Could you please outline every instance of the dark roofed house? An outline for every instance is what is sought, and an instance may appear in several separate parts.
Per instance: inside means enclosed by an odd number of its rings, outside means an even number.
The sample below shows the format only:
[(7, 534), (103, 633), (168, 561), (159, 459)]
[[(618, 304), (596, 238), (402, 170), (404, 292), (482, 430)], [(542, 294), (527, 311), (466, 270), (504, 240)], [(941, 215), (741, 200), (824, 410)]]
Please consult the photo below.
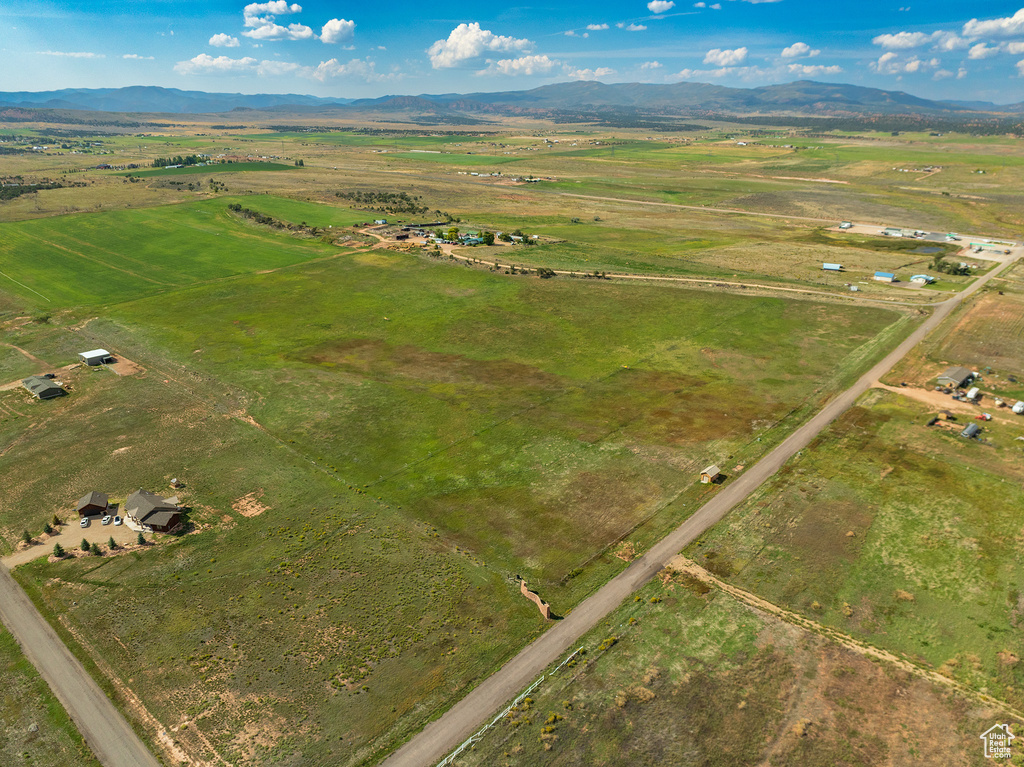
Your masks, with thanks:
[(31, 376), (21, 381), (23, 387), (39, 399), (44, 400), (61, 396), (66, 394), (67, 392), (51, 380), (41, 376)]
[(83, 517), (105, 513), (109, 505), (109, 499), (107, 495), (96, 491), (92, 491), (79, 500), (76, 508), (80, 516)]
[(936, 379), (938, 384), (951, 386), (955, 388), (960, 388), (973, 379), (973, 373), (966, 368), (959, 366), (952, 366)]
[(139, 489), (128, 497), (123, 506), (124, 516), (136, 525), (150, 528), (155, 531), (162, 532), (169, 532), (179, 525), (181, 520), (181, 508), (168, 500), (147, 491)]

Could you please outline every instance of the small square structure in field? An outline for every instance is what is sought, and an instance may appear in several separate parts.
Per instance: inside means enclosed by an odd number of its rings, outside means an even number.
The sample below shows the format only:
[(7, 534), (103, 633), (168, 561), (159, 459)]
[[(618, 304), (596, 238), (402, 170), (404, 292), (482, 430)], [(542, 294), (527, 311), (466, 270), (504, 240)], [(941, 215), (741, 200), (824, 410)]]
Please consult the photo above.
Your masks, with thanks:
[(711, 465), (702, 471), (700, 477), (701, 484), (707, 484), (715, 482), (720, 477), (720, 468), (716, 465)]

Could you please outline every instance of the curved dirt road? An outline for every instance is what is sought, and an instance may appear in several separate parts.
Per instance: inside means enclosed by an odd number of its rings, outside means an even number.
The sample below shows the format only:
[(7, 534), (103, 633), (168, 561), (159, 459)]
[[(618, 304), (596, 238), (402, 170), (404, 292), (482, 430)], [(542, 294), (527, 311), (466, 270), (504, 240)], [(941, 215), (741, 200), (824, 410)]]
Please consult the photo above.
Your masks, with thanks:
[(121, 714), (34, 606), (24, 591), (12, 577), (6, 567), (0, 566), (0, 618), (15, 637), (26, 656), (39, 672), (77, 726), (85, 741), (96, 757), (105, 767), (160, 767), (160, 763), (152, 755)]
[(678, 553), (721, 519), (782, 467), (784, 463), (805, 447), (950, 314), (959, 303), (1017, 260), (1022, 252), (1018, 246), (1009, 259), (961, 293), (944, 302), (905, 340), (849, 388), (827, 404), (818, 413), (744, 473), (724, 487), (707, 503), (618, 575), (581, 603), (562, 620), (525, 648), (435, 721), (431, 723), (382, 763), (383, 767), (428, 767), (435, 764), (468, 737), (503, 705), (526, 686), (636, 590), (645, 584)]

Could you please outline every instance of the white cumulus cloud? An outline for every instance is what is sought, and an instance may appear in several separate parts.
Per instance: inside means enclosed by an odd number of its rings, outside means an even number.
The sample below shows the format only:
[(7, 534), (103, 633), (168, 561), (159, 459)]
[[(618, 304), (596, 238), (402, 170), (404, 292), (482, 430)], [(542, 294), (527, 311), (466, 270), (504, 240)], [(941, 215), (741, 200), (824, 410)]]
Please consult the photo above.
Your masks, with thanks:
[(354, 36), (355, 22), (343, 19), (331, 19), (323, 25), (320, 37), (322, 42), (330, 44), (348, 41)]
[(647, 29), (646, 25), (631, 23), (627, 25), (625, 22), (621, 22), (616, 25), (619, 29), (624, 29), (628, 31), (643, 31)]
[(496, 35), (489, 30), (483, 30), (478, 22), (462, 23), (453, 29), (446, 40), (438, 40), (427, 49), (433, 68), (438, 69), (455, 67), (468, 60), (476, 58), (487, 52), (526, 52), (532, 50), (533, 44), (530, 40)]
[(214, 47), (227, 47), (231, 48), (235, 47), (239, 47), (240, 44), (238, 39), (230, 35), (223, 33), (219, 33), (214, 35), (209, 39), (208, 44)]
[(1000, 53), (1000, 48), (997, 46), (990, 47), (984, 43), (977, 43), (971, 47), (968, 53), (968, 58), (972, 60), (979, 60), (993, 57)]
[(674, 0), (651, 0), (647, 4), (648, 10), (655, 14), (661, 14), (666, 12), (675, 6)]
[(312, 77), (320, 81), (335, 77), (358, 77), (370, 82), (376, 82), (384, 80), (395, 79), (392, 75), (381, 74), (376, 71), (374, 62), (366, 59), (353, 59), (346, 63), (340, 63), (333, 58), (325, 62), (321, 62), (313, 72)]
[(124, 54), (121, 58), (128, 60), (154, 60), (154, 56), (144, 56), (137, 54)]
[(898, 75), (919, 73), (940, 68), (941, 61), (937, 58), (927, 59), (921, 59), (916, 56), (906, 59), (901, 59), (897, 53), (890, 51), (883, 54), (877, 61), (870, 64), (872, 70), (880, 74), (894, 74)]
[(213, 57), (204, 53), (198, 55), (187, 61), (178, 62), (174, 67), (174, 71), (182, 75), (203, 74), (220, 74), (246, 72), (254, 69), (257, 65), (257, 60), (251, 57), (244, 57), (236, 60), (226, 56)]
[(609, 25), (606, 23), (602, 23), (600, 24), (588, 24), (586, 27), (587, 30), (594, 31), (606, 30), (609, 29)]
[(606, 67), (601, 67), (594, 69), (587, 68), (581, 69), (566, 67), (565, 74), (571, 78), (581, 80), (595, 80), (616, 74), (616, 70)]
[(844, 71), (841, 66), (835, 65), (807, 65), (794, 63), (787, 66), (789, 72), (801, 76), (814, 76), (839, 74)]
[(721, 67), (730, 67), (735, 66), (745, 61), (749, 50), (745, 47), (735, 49), (713, 49), (709, 50), (704, 58), (703, 63), (710, 64)]
[(932, 35), (921, 32), (908, 32), (902, 31), (894, 34), (888, 33), (876, 36), (872, 41), (872, 43), (888, 50), (903, 50), (923, 46), (932, 40)]
[(808, 44), (801, 42), (797, 42), (781, 50), (781, 57), (786, 58), (815, 57), (822, 52), (818, 49), (812, 49)]
[(663, 66), (660, 62), (656, 61), (649, 61), (641, 64), (639, 69), (646, 70), (654, 70), (662, 68)]
[(558, 66), (559, 62), (550, 58), (546, 55), (529, 55), (513, 59), (506, 59), (490, 62), (488, 68), (477, 74), (498, 74), (511, 76), (544, 74), (548, 73)]
[(247, 4), (243, 10), (244, 26), (248, 29), (241, 34), (256, 40), (303, 40), (315, 37), (312, 29), (306, 25), (294, 23), (290, 24), (286, 27), (276, 23), (276, 17), (281, 15), (298, 13), (302, 11), (302, 6), (294, 3), (290, 4), (283, 0), (273, 0), (269, 2)]
[(962, 30), (963, 37), (976, 38), (987, 36), (994, 37), (1005, 37), (1018, 35), (1024, 33), (1024, 7), (1016, 12), (1013, 16), (981, 21), (975, 18), (965, 23)]
[(278, 76), (296, 74), (302, 74), (306, 76), (310, 76), (311, 72), (310, 68), (291, 62), (263, 60), (259, 63), (256, 69), (256, 73), (261, 76)]
[(285, 27), (272, 22), (269, 22), (244, 32), (242, 34), (253, 39), (262, 40), (303, 40), (310, 39), (315, 36), (312, 29), (305, 25), (293, 23)]

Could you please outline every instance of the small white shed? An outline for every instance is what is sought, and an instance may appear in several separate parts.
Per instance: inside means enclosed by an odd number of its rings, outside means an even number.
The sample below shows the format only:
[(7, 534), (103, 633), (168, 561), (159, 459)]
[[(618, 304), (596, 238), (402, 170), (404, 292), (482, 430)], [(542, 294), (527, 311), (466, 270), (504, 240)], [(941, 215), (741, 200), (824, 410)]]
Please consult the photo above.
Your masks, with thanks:
[(104, 349), (95, 349), (78, 354), (80, 361), (90, 366), (96, 366), (116, 362), (110, 352)]
[(701, 483), (706, 484), (714, 482), (720, 475), (720, 471), (718, 465), (711, 465), (702, 471), (700, 477)]
[(980, 391), (978, 387), (972, 387), (967, 393), (966, 397), (970, 400), (975, 400), (979, 397)]

